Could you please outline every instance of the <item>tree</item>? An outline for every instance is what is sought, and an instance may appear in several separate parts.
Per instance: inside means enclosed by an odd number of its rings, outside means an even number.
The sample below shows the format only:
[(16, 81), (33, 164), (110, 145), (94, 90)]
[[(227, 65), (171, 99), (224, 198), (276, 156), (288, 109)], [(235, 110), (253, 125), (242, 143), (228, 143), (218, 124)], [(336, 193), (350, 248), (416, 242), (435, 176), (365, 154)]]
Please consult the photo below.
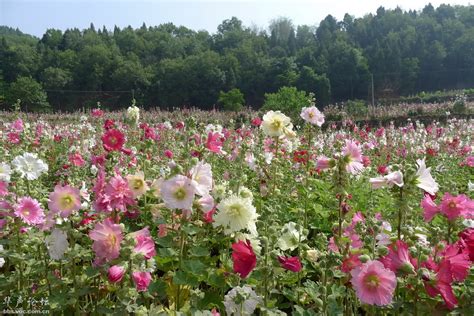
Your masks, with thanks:
[(295, 87), (282, 87), (275, 93), (269, 93), (265, 94), (265, 101), (262, 110), (265, 111), (274, 110), (278, 110), (290, 116), (294, 120), (298, 119), (302, 109), (310, 104), (310, 98), (308, 94), (304, 91), (300, 91)]
[(16, 81), (11, 84), (9, 89), (7, 93), (7, 103), (14, 104), (19, 98), (21, 101), (22, 109), (28, 111), (38, 112), (50, 110), (50, 106), (47, 100), (47, 96), (40, 83), (30, 77), (19, 77)]
[(219, 98), (218, 102), (222, 105), (223, 109), (227, 111), (239, 111), (243, 108), (244, 102), (245, 104), (244, 96), (239, 89), (235, 88), (227, 92), (221, 91), (220, 90)]

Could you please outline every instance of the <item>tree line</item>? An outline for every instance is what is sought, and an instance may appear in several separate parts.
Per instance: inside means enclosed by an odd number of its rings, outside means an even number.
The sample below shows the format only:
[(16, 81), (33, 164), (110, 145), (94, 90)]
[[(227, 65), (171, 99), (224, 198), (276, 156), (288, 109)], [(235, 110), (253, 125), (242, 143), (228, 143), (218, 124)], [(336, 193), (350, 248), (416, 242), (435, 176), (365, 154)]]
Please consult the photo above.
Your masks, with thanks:
[(349, 99), (370, 99), (373, 81), (376, 95), (392, 97), (424, 91), (470, 87), (474, 86), (474, 6), (453, 6), (443, 4), (436, 8), (429, 4), (420, 11), (387, 10), (381, 7), (375, 13), (356, 18), (347, 13), (341, 22), (329, 15), (316, 26), (294, 25), (288, 17), (272, 20), (267, 30), (246, 26), (236, 17), (222, 21), (214, 34), (204, 31), (196, 31), (170, 23), (132, 28), (97, 29), (92, 23), (88, 29), (47, 30), (40, 39), (5, 26), (0, 26), (0, 103), (3, 108), (8, 108), (19, 98), (32, 109), (76, 110), (80, 106), (93, 107), (98, 100), (111, 109), (126, 106), (133, 96), (141, 106), (167, 108), (191, 106), (207, 109), (218, 107), (219, 93), (237, 89), (242, 91), (246, 104), (256, 108), (263, 104), (265, 94), (287, 86), (314, 93), (318, 106)]

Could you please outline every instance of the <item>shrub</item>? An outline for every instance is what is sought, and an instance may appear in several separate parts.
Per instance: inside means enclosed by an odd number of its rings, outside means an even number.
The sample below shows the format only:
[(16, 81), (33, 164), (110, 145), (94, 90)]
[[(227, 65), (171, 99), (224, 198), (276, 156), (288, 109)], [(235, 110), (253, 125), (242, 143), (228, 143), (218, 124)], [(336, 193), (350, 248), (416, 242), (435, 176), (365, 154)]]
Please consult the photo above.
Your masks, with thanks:
[(310, 106), (313, 98), (304, 91), (300, 91), (293, 87), (282, 87), (275, 93), (269, 93), (265, 94), (265, 101), (262, 110), (267, 111), (272, 110), (276, 111), (278, 110), (284, 113), (289, 116), (294, 120), (298, 120), (302, 109), (304, 107)]
[(221, 104), (223, 109), (227, 111), (241, 111), (245, 102), (243, 93), (239, 90), (239, 89), (235, 88), (227, 92), (220, 91), (218, 102)]
[(346, 106), (346, 110), (349, 115), (355, 118), (357, 118), (366, 117), (368, 113), (368, 107), (366, 102), (362, 100), (356, 100), (351, 100), (347, 101)]
[(11, 104), (15, 103), (19, 99), (21, 100), (21, 104), (24, 110), (35, 112), (40, 112), (49, 111), (51, 108), (47, 101), (47, 97), (46, 93), (40, 83), (30, 77), (19, 77), (16, 81), (12, 83), (8, 91), (7, 97), (7, 101)]

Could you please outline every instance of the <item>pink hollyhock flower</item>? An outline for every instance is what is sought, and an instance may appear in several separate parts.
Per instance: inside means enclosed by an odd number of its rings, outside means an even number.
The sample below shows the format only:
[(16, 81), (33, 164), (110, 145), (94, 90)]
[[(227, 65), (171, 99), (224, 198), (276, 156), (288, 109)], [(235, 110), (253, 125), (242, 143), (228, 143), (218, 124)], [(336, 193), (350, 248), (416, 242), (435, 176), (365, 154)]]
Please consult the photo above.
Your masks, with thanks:
[(116, 129), (110, 129), (103, 135), (101, 139), (102, 139), (104, 149), (108, 151), (121, 151), (122, 148), (125, 143), (125, 137), (123, 133)]
[(202, 196), (208, 195), (210, 190), (212, 189), (213, 182), (211, 166), (210, 164), (199, 161), (190, 171), (193, 186), (194, 186), (196, 193)]
[(8, 183), (4, 181), (0, 181), (0, 197), (6, 196), (8, 193)]
[(436, 266), (436, 275), (434, 278), (428, 275), (423, 277), (425, 288), (429, 296), (434, 297), (438, 295), (441, 295), (448, 309), (454, 309), (458, 303), (453, 291), (451, 284), (453, 281), (450, 262), (448, 260), (444, 260), (440, 262), (439, 266)]
[(443, 260), (449, 260), (453, 279), (457, 281), (464, 281), (468, 275), (471, 263), (468, 252), (461, 247), (457, 244), (451, 244), (446, 247), (441, 253), (442, 256), (444, 256)]
[(167, 180), (162, 183), (160, 190), (161, 195), (165, 203), (168, 208), (173, 209), (190, 210), (194, 199), (195, 191), (192, 180), (186, 177), (181, 175), (177, 175), (172, 178)]
[(104, 113), (104, 111), (100, 109), (96, 108), (97, 109), (93, 109), (92, 112), (92, 116), (98, 118), (102, 117)]
[(293, 272), (297, 272), (301, 271), (302, 267), (302, 265), (299, 258), (296, 256), (294, 257), (278, 256), (278, 259), (281, 265), (284, 269), (289, 270)]
[(15, 208), (14, 215), (22, 219), (26, 224), (31, 225), (38, 225), (43, 223), (45, 215), (43, 210), (37, 200), (30, 197), (24, 197), (19, 200), (18, 204)]
[(8, 132), (8, 139), (10, 143), (15, 144), (19, 144), (20, 142), (20, 137), (18, 133), (14, 132), (10, 132), (9, 134)]
[(159, 229), (158, 233), (158, 237), (162, 238), (167, 236), (168, 230), (167, 225), (165, 224), (159, 224), (158, 229)]
[(343, 155), (346, 157), (347, 161), (346, 170), (350, 173), (355, 175), (359, 173), (364, 169), (363, 162), (362, 152), (360, 146), (358, 146), (355, 142), (348, 140), (345, 141), (345, 146), (343, 149)]
[(97, 223), (94, 228), (94, 229), (89, 232), (89, 237), (94, 241), (92, 247), (96, 255), (95, 263), (98, 265), (104, 264), (102, 263), (115, 259), (119, 257), (120, 248), (120, 244), (123, 238), (121, 225), (113, 223), (113, 222), (110, 218), (106, 218), (103, 223)]
[(444, 196), (443, 196), (440, 208), (441, 213), (445, 215), (450, 221), (455, 220), (456, 218), (461, 216), (465, 218), (470, 218), (474, 217), (474, 201), (470, 200), (466, 195), (462, 194), (457, 196), (453, 196), (446, 192)]
[(176, 123), (175, 128), (181, 130), (179, 129), (183, 129), (185, 127), (185, 123), (181, 121), (180, 121)]
[(465, 164), (470, 167), (474, 167), (474, 156), (470, 156), (465, 159)]
[(320, 170), (323, 170), (328, 169), (332, 167), (332, 160), (324, 156), (322, 156), (317, 159), (316, 168)]
[(141, 292), (146, 291), (147, 291), (149, 285), (152, 279), (151, 276), (152, 275), (148, 272), (133, 272), (132, 274), (132, 278), (135, 284), (137, 291)]
[(17, 132), (21, 133), (21, 131), (22, 133), (24, 129), (24, 125), (23, 122), (21, 118), (19, 118), (14, 122), (13, 122), (11, 127)]
[(316, 125), (320, 127), (324, 124), (325, 119), (324, 114), (319, 111), (315, 106), (310, 106), (312, 107), (304, 107), (301, 112), (300, 116), (303, 120), (312, 125)]
[(60, 213), (60, 216), (64, 218), (68, 217), (72, 212), (77, 211), (81, 208), (80, 196), (80, 192), (79, 190), (68, 185), (64, 186), (56, 185), (54, 191), (49, 195), (49, 199), (48, 206), (51, 212), (56, 213)]
[(81, 167), (85, 165), (86, 163), (81, 155), (82, 154), (76, 153), (69, 155), (69, 162), (73, 165), (79, 167)]
[(395, 274), (390, 270), (385, 268), (381, 262), (371, 260), (355, 268), (351, 272), (352, 277), (351, 282), (356, 292), (356, 294), (360, 301), (365, 304), (382, 306), (390, 304), (392, 302), (393, 294), (397, 284), (397, 280)]
[(135, 205), (134, 195), (132, 191), (128, 185), (128, 181), (119, 175), (115, 175), (115, 176), (111, 178), (108, 184), (105, 188), (104, 192), (108, 196), (109, 202), (111, 208), (120, 210), (124, 213), (127, 209), (127, 206)]
[(215, 208), (215, 203), (213, 198), (212, 196), (208, 194), (209, 195), (205, 195), (198, 200), (198, 204), (199, 204), (203, 212), (205, 212), (205, 213), (210, 211)]
[(262, 124), (262, 120), (258, 117), (257, 117), (253, 119), (252, 120), (251, 122), (252, 126), (257, 127), (258, 127)]
[(222, 153), (222, 149), (223, 143), (220, 139), (221, 137), (219, 133), (215, 133), (209, 132), (208, 135), (206, 143), (206, 148), (210, 151), (218, 154)]
[(389, 269), (396, 273), (399, 272), (414, 273), (416, 265), (416, 261), (410, 255), (408, 249), (408, 245), (404, 242), (398, 239), (396, 242), (388, 247), (389, 251), (388, 255), (380, 259), (384, 266)]
[(155, 256), (156, 256), (155, 244), (152, 237), (150, 235), (150, 231), (149, 233), (148, 227), (134, 233), (134, 235), (136, 243), (134, 248), (134, 252), (137, 253), (142, 253), (147, 260)]
[(256, 266), (256, 256), (251, 245), (249, 240), (244, 241), (240, 240), (237, 242), (232, 244), (232, 248), (233, 250), (232, 254), (233, 266), (234, 273), (239, 274), (241, 278), (246, 278), (249, 274)]
[(174, 156), (172, 151), (170, 150), (166, 150), (165, 149), (164, 154), (167, 158), (172, 159), (173, 157)]
[(425, 195), (425, 196), (421, 202), (421, 207), (423, 208), (424, 212), (423, 216), (426, 221), (431, 221), (436, 214), (440, 211), (438, 206), (435, 204), (430, 195)]
[(468, 228), (458, 234), (460, 238), (459, 243), (462, 247), (465, 252), (467, 252), (471, 261), (474, 261), (474, 228)]
[(112, 265), (108, 270), (108, 280), (112, 283), (117, 283), (121, 281), (126, 271), (124, 267), (116, 265)]
[(351, 254), (350, 256), (343, 260), (342, 264), (341, 269), (343, 272), (348, 273), (354, 269), (355, 268), (361, 265), (362, 263), (359, 258), (361, 256), (358, 254)]

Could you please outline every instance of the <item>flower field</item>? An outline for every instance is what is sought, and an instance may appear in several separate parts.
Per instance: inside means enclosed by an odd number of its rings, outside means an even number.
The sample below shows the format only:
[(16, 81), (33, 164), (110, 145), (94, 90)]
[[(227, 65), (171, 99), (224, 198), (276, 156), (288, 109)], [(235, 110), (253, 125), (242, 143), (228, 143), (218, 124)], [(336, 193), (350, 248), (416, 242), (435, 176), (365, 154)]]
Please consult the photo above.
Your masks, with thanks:
[(325, 123), (325, 116), (313, 106), (303, 109), (299, 118), (290, 118), (277, 111), (239, 115), (205, 112), (161, 113), (142, 112), (134, 105), (122, 113), (109, 113), (98, 108), (85, 115), (26, 115), (18, 112), (2, 116), (0, 128), (0, 302), (3, 313), (29, 312), (62, 315), (422, 315), (444, 314), (474, 315), (474, 119), (453, 118), (428, 124), (407, 120), (405, 125), (370, 126), (346, 121), (337, 125)]

